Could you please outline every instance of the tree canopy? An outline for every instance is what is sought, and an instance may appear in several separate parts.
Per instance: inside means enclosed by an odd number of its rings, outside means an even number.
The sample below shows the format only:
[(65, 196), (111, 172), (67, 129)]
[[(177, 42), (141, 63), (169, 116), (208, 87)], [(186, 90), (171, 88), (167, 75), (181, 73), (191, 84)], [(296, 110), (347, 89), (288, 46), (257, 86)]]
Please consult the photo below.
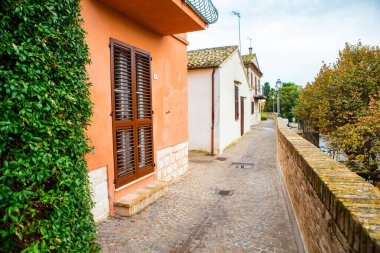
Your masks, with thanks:
[(283, 83), (281, 88), (280, 89), (280, 107), (282, 117), (290, 120), (295, 116), (294, 113), (294, 109), (295, 107), (298, 103), (298, 99), (301, 88), (301, 87), (296, 85), (295, 83), (287, 82), (288, 83)]
[[(301, 88), (297, 85), (295, 83), (289, 82), (285, 82), (280, 89), (280, 109), (282, 116), (282, 117), (287, 118), (290, 120), (295, 116), (294, 113), (294, 107), (297, 105), (300, 92)], [(269, 112), (273, 112), (273, 106), (276, 113), (277, 107), (277, 91), (273, 88), (269, 90), (265, 106), (265, 111)]]
[(379, 115), (380, 67), (380, 52), (379, 47), (364, 46), (360, 42), (355, 45), (346, 44), (344, 49), (340, 51), (337, 61), (330, 65), (324, 64), (313, 82), (308, 84), (302, 91), (300, 96), (299, 103), (295, 111), (297, 116), (303, 119), (307, 125), (329, 136), (334, 144), (340, 147), (344, 152), (348, 159), (347, 165), (368, 179), (379, 180), (380, 169), (379, 130)]

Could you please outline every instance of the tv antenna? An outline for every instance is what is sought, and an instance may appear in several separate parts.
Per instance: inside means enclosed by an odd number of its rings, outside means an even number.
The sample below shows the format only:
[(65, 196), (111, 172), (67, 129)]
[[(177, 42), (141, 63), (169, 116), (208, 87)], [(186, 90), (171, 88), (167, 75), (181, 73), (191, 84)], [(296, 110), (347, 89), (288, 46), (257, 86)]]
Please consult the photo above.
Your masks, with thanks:
[(249, 40), (250, 44), (250, 48), (252, 48), (252, 41), (253, 39), (249, 37), (246, 38)]

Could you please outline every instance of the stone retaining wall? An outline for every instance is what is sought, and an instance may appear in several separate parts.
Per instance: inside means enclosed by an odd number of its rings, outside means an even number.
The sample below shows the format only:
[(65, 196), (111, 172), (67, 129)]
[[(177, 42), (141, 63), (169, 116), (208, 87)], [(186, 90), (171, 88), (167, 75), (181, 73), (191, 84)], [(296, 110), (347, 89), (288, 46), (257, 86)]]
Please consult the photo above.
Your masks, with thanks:
[(335, 161), (321, 151), (312, 144), (301, 137), (287, 127), (281, 118), (277, 119), (278, 160), (297, 219), (306, 249), (310, 252), (361, 252), (376, 253), (380, 252), (380, 191), (341, 164)]
[(95, 222), (97, 223), (102, 221), (106, 219), (109, 215), (109, 204), (107, 178), (107, 167), (106, 166), (90, 171), (89, 172), (89, 179), (91, 183), (92, 193), (92, 197), (95, 204), (92, 209), (92, 214), (93, 212)]
[(181, 175), (188, 170), (188, 142), (183, 142), (183, 143), (157, 151), (157, 180), (170, 181), (177, 178)]

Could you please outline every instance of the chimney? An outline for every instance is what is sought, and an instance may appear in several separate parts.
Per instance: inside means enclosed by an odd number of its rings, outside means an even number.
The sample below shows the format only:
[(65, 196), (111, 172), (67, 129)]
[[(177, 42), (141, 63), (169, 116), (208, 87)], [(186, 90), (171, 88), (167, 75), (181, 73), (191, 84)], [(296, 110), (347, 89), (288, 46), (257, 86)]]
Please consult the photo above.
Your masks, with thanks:
[(249, 54), (252, 55), (252, 47), (249, 47)]

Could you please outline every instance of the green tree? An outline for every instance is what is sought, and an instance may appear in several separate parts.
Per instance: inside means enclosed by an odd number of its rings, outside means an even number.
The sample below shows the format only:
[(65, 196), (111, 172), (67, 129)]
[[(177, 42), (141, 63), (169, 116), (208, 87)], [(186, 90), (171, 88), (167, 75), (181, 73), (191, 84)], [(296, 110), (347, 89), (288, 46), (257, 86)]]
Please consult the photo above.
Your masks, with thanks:
[[(298, 102), (298, 98), (300, 93), (301, 87), (291, 82), (285, 82), (280, 89), (280, 104), (281, 108), (280, 108), (282, 116), (291, 120), (294, 116), (294, 109)], [(265, 83), (269, 86), (265, 89), (269, 89), (268, 96), (267, 96), (264, 110), (268, 112), (277, 112), (277, 90), (273, 88), (270, 88), (269, 83)], [(274, 106), (274, 111), (273, 109)]]
[(264, 91), (264, 94), (267, 94), (265, 95), (269, 94), (269, 93), (271, 89), (269, 82), (265, 82), (263, 87)]
[(294, 113), (294, 109), (295, 107), (298, 103), (298, 99), (300, 92), (301, 88), (295, 84), (293, 83), (283, 83), (282, 87), (280, 89), (280, 107), (282, 117), (287, 119), (292, 120), (293, 117), (295, 117)]
[(266, 96), (264, 108), (263, 110), (266, 112), (272, 112), (273, 110), (273, 102), (272, 95), (273, 97), (273, 92), (271, 92), (271, 88), (269, 82), (265, 82), (263, 88), (264, 89), (264, 93)]
[(360, 116), (355, 123), (345, 125), (338, 128), (334, 135), (340, 146), (345, 152), (348, 157), (348, 164), (355, 172), (364, 177), (376, 181), (379, 188), (380, 186), (379, 178), (380, 174), (380, 107), (380, 92), (374, 97), (372, 97), (368, 111), (364, 116)]
[(88, 81), (85, 66), (89, 61), (80, 12), (80, 0), (65, 0), (61, 1), (49, 0), (42, 1), (26, 0), (21, 1), (4, 0), (0, 2), (0, 177), (0, 252), (93, 252), (98, 250), (95, 243), (96, 229), (91, 212), (92, 202), (90, 194), (90, 186), (85, 155), (90, 150), (85, 132), (91, 117), (91, 105)]
[(347, 164), (350, 168), (356, 171), (360, 171), (364, 177), (379, 180), (378, 168), (380, 164), (378, 161), (378, 154), (376, 150), (379, 140), (378, 136), (375, 132), (376, 126), (369, 124), (365, 119), (372, 115), (373, 122), (378, 122), (373, 118), (377, 116), (370, 108), (375, 106), (373, 100), (379, 99), (378, 94), (380, 87), (380, 51), (378, 47), (363, 46), (360, 42), (355, 45), (346, 44), (344, 49), (339, 52), (339, 56), (336, 62), (329, 65), (323, 64), (318, 74), (312, 84), (308, 84), (301, 93), (299, 104), (296, 109), (296, 115), (304, 120), (311, 127), (321, 132), (330, 136), (332, 141), (344, 151), (349, 160)]
[[(271, 88), (270, 89), (267, 96), (265, 105), (264, 110), (267, 112), (275, 112), (277, 107), (277, 94), (275, 89)], [(274, 111), (273, 109), (274, 106)]]

